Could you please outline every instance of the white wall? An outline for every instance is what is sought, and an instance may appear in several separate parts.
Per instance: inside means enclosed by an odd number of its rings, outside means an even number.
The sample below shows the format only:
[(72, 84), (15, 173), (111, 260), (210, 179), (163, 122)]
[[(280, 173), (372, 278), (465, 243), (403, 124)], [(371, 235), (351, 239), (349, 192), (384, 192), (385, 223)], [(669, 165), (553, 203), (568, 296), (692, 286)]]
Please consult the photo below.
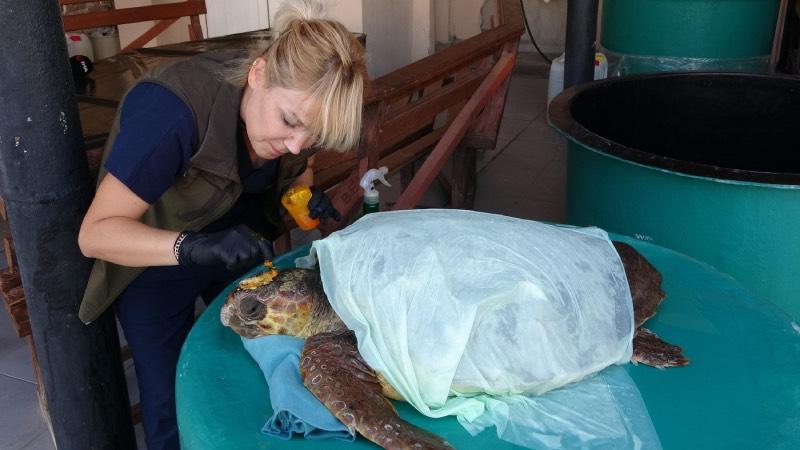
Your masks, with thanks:
[[(365, 33), (367, 37), (367, 64), (370, 77), (375, 78), (429, 55), (434, 52), (434, 0), (326, 0), (330, 17), (343, 23), (350, 31)], [(207, 38), (260, 29), (268, 28), (281, 4), (287, 0), (206, 0), (207, 14), (202, 20)], [(161, 45), (188, 40), (188, 18), (183, 18), (147, 46)], [(457, 11), (462, 5), (453, 5), (453, 13), (460, 18), (456, 33), (477, 33), (480, 19)], [(120, 26), (120, 40), (123, 47), (151, 26), (152, 22)], [(173, 2), (176, 0), (115, 0), (118, 8)], [(479, 5), (483, 0), (458, 0)]]
[[(370, 77), (376, 78), (404, 65), (426, 56), (433, 52), (434, 45), (433, 26), (433, 0), (327, 0), (330, 17), (343, 23), (350, 31), (365, 33), (367, 44), (367, 66)], [(282, 2), (292, 0), (269, 0), (270, 17), (274, 18), (275, 12)]]
[[(327, 4), (328, 12), (331, 18), (340, 22), (349, 30), (355, 32), (363, 32), (363, 19), (362, 6), (363, 0), (325, 0), (324, 3)], [(269, 16), (270, 24), (274, 20), (275, 14), (281, 4), (289, 0), (268, 0), (269, 8)], [(215, 0), (225, 3), (229, 3), (229, 0)]]
[(480, 33), (481, 17), (480, 9), (485, 0), (435, 0), (434, 11), (435, 9), (435, 19), (434, 23), (435, 31), (435, 41), (441, 43), (449, 43), (455, 40), (461, 40), (466, 39)]
[(417, 0), (412, 3), (411, 45), (411, 60), (414, 61), (421, 59), (435, 52), (434, 13), (434, 6), (432, 1), (428, 0), (423, 1)]
[(268, 28), (269, 24), (269, 0), (205, 0), (207, 12), (207, 28), (206, 37), (214, 37)]
[[(546, 3), (542, 0), (524, 0), (527, 19), (533, 36), (541, 50), (546, 53), (559, 54), (563, 52), (565, 45), (566, 23), (567, 0), (551, 0)], [(536, 52), (526, 32), (522, 37), (519, 47), (520, 51), (531, 52)]]
[[(470, 37), (480, 32), (481, 20), (481, 7), (485, 1), (496, 1), (494, 0), (435, 0), (435, 16), (434, 29), (436, 42), (443, 43), (448, 43), (454, 40), (462, 40)], [(524, 0), (526, 15), (535, 40), (543, 52), (559, 54), (563, 52), (565, 40), (567, 0)], [(536, 52), (526, 32), (521, 39), (519, 51)]]
[(411, 0), (407, 1), (385, 0), (365, 0), (364, 5), (364, 30), (367, 40), (367, 66), (371, 78), (376, 78), (430, 54), (433, 50), (433, 37), (431, 28), (432, 16), (432, 4), (430, 0)]

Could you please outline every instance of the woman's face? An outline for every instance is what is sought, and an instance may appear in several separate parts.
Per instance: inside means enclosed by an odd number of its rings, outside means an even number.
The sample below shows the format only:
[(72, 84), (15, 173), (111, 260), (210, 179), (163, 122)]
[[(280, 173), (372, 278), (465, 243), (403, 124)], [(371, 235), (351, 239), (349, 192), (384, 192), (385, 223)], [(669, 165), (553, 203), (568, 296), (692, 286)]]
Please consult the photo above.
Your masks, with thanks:
[(287, 153), (297, 154), (303, 149), (313, 144), (314, 139), (307, 127), (317, 106), (309, 97), (308, 92), (277, 87), (273, 88), (265, 88), (265, 60), (257, 57), (250, 69), (240, 108), (240, 115), (245, 125), (250, 155), (254, 162), (275, 159)]

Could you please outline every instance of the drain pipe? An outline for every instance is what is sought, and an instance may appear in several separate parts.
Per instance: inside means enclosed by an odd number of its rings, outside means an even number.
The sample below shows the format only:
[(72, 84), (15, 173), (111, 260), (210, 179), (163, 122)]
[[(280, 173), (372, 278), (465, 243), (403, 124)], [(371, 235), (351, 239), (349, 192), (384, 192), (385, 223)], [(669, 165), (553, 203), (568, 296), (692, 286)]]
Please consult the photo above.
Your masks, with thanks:
[(566, 42), (565, 47), (564, 89), (574, 85), (577, 85), (592, 81), (594, 76), (595, 45), (597, 26), (598, 0), (568, 0), (567, 9)]
[(93, 193), (84, 150), (58, 1), (5, 1), (0, 18), (0, 39), (5, 43), (0, 51), (0, 78), (2, 85), (0, 96), (0, 192), (5, 201), (22, 279), (33, 338), (40, 365), (42, 386), (56, 447), (60, 450), (75, 449), (136, 449), (115, 321), (112, 312), (86, 327), (76, 316), (92, 263), (80, 253), (77, 243), (78, 230)]

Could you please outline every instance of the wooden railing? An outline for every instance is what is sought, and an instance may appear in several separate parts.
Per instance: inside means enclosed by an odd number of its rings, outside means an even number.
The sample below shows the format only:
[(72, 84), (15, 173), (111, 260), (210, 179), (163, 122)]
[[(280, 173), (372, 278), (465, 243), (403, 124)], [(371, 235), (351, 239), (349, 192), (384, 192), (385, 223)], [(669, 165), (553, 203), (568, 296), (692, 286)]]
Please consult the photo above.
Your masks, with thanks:
[[(125, 51), (141, 47), (156, 37), (179, 19), (183, 17), (189, 17), (190, 21), (188, 28), (188, 40), (198, 40), (203, 38), (202, 28), (199, 19), (199, 15), (206, 14), (205, 0), (186, 0), (181, 2), (92, 12), (62, 16), (64, 29), (66, 32), (94, 28), (150, 21), (157, 21), (154, 25), (121, 50)], [(59, 0), (61, 5), (66, 5), (87, 3), (93, 0)]]
[[(507, 91), (508, 79), (514, 65), (517, 46), (524, 27), (520, 3), (515, 0), (498, 0), (499, 24), (495, 27), (374, 80), (365, 102), (364, 122), (359, 147), (349, 156), (319, 154), (315, 182), (325, 187), (335, 186), (329, 192), (336, 206), (347, 217), (353, 217), (361, 202), (360, 177), (370, 168), (388, 166), (391, 175), (400, 171), (404, 192), (392, 207), (396, 209), (413, 208), (434, 180), (441, 177), (441, 169), (449, 159), (453, 167), (445, 181), (451, 192), (451, 207), (471, 207), (474, 196), (475, 174), (475, 149), (494, 147)], [(324, 231), (329, 232), (348, 223), (344, 220), (340, 223), (329, 224)], [(427, 154), (423, 164), (416, 167)]]

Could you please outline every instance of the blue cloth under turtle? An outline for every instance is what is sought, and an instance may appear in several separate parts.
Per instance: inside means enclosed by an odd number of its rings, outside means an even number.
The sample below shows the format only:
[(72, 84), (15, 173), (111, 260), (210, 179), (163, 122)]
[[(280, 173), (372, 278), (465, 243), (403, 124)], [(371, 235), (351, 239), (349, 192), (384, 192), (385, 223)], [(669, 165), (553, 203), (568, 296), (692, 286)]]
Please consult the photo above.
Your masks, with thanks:
[(262, 429), (262, 433), (284, 439), (290, 439), (296, 435), (311, 439), (333, 438), (351, 441), (356, 438), (318, 399), (311, 394), (303, 384), (300, 374), (299, 362), (304, 340), (296, 337), (278, 335), (253, 338), (255, 339), (242, 338), (244, 347), (258, 364), (264, 375), (269, 388), (269, 392), (273, 413)]

